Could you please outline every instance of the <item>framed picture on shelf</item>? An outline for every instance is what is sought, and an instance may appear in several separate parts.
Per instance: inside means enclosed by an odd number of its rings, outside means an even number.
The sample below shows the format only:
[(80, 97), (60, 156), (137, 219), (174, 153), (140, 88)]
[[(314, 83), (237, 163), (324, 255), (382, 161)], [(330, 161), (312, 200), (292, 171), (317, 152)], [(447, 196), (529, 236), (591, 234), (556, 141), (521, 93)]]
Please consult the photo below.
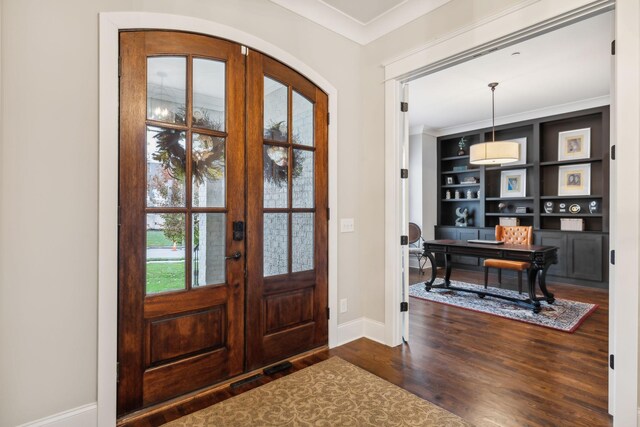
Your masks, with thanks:
[(453, 176), (447, 176), (445, 181), (446, 183), (446, 185), (451, 185), (455, 184), (455, 180)]
[(527, 140), (527, 137), (517, 138), (511, 140), (519, 144), (519, 157), (518, 161), (509, 164), (510, 166), (513, 165), (519, 165), (526, 164), (527, 162)]
[(526, 169), (517, 169), (515, 170), (510, 170), (502, 171), (501, 173), (500, 198), (517, 198), (526, 196)]
[(559, 132), (558, 143), (558, 160), (561, 161), (565, 160), (584, 159), (590, 158), (590, 128), (583, 128), (585, 129), (580, 129), (562, 132)]
[(583, 195), (590, 195), (591, 173), (591, 164), (578, 164), (572, 165), (559, 166), (558, 177), (558, 196)]

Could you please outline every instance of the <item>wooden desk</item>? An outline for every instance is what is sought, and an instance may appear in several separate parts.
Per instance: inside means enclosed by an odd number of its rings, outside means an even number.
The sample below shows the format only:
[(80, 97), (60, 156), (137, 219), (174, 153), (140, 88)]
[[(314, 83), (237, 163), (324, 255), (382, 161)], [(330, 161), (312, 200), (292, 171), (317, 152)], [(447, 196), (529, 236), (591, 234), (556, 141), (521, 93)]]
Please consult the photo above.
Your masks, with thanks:
[[(431, 280), (425, 283), (425, 288), (428, 292), (431, 288), (445, 288), (460, 291), (475, 293), (481, 297), (490, 296), (511, 301), (532, 308), (533, 312), (537, 313), (541, 311), (540, 301), (545, 300), (551, 305), (555, 300), (553, 294), (546, 289), (546, 273), (550, 266), (558, 262), (557, 247), (550, 246), (505, 244), (497, 245), (472, 243), (460, 240), (433, 240), (424, 242), (424, 254), (432, 263), (432, 273)], [(527, 274), (528, 284), (528, 299), (520, 299), (494, 294), (490, 292), (469, 290), (450, 285), (451, 265), (451, 255), (474, 256), (480, 258), (489, 258), (528, 262), (532, 264)], [(445, 275), (443, 284), (435, 285), (436, 273), (436, 264), (433, 253), (440, 253), (444, 255), (445, 263)], [(536, 295), (536, 277), (540, 289), (543, 295), (541, 298)]]

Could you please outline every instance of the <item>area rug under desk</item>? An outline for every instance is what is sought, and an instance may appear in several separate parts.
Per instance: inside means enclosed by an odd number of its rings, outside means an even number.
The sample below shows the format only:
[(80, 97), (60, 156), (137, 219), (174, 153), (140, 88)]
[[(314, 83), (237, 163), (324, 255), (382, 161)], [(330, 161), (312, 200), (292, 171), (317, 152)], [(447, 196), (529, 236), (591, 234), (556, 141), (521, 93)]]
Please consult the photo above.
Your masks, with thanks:
[(471, 425), (459, 417), (337, 357), (332, 358), (296, 372), (166, 424), (171, 427), (238, 426), (424, 426), (467, 426)]
[[(432, 289), (427, 292), (423, 283), (410, 285), (409, 294), (413, 297), (463, 308), (559, 330), (570, 333), (575, 331), (586, 318), (597, 309), (599, 305), (560, 299), (556, 299), (553, 304), (549, 304), (545, 301), (541, 301), (541, 313), (534, 314), (530, 308), (519, 306), (512, 302), (487, 296), (481, 300), (477, 294), (444, 289)], [(525, 294), (520, 294), (516, 291), (490, 287), (489, 292), (514, 298), (526, 298)], [(484, 286), (451, 280), (451, 285), (458, 287), (479, 290), (483, 290)]]

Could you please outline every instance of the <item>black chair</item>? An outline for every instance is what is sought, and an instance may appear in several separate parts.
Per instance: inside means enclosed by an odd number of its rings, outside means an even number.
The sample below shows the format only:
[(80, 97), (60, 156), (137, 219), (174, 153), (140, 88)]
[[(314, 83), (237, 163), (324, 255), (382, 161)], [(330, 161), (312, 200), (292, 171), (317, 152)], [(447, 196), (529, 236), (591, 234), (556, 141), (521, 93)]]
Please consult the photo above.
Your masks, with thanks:
[(424, 256), (424, 252), (423, 245), (424, 239), (422, 238), (421, 231), (420, 227), (415, 223), (409, 222), (409, 234), (408, 238), (409, 248), (409, 256), (415, 256), (418, 261), (418, 264), (420, 273), (424, 275), (424, 267), (428, 258)]

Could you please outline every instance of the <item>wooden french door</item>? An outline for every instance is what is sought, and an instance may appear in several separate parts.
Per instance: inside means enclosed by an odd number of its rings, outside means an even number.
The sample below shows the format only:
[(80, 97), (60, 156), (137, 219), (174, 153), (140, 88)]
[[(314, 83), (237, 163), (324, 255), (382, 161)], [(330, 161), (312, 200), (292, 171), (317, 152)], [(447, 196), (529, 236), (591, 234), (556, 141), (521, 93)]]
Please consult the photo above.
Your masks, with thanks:
[(247, 81), (247, 119), (249, 124), (247, 139), (249, 187), (247, 208), (248, 222), (247, 260), (248, 272), (246, 328), (246, 356), (248, 369), (256, 368), (327, 343), (328, 331), (328, 290), (327, 286), (328, 260), (327, 230), (328, 220), (327, 96), (304, 77), (273, 59), (252, 51), (248, 58)]
[[(168, 31), (137, 31), (120, 33), (120, 101), (118, 415), (124, 414), (219, 382), (245, 371), (327, 343), (327, 217), (326, 96), (300, 75), (254, 51), (247, 57), (238, 44), (206, 36)], [(266, 72), (268, 84), (255, 80)]]

